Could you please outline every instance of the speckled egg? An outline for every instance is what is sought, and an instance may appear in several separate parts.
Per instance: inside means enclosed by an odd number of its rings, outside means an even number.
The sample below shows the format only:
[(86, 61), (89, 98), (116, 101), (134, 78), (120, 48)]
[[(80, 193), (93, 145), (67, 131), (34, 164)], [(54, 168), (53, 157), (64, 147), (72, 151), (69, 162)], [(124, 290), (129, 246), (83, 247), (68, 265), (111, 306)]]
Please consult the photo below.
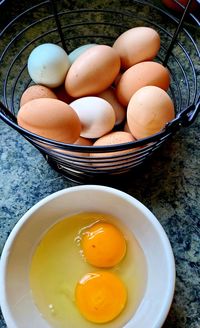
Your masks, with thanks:
[(68, 94), (74, 98), (78, 98), (84, 96), (88, 96), (95, 95), (109, 87), (113, 82), (118, 74), (120, 69), (120, 58), (116, 51), (112, 47), (105, 45), (97, 45), (88, 49), (84, 53), (79, 56), (71, 66), (67, 74), (65, 82), (65, 87)]
[(135, 27), (126, 31), (117, 38), (112, 47), (117, 51), (120, 56), (121, 60), (121, 64), (124, 69), (127, 69), (132, 66), (140, 62), (153, 59), (159, 51), (160, 47), (160, 37), (157, 31), (152, 28), (143, 26), (138, 26), (140, 27)]
[[(136, 140), (131, 133), (126, 132), (122, 131), (114, 131), (100, 138), (96, 141), (94, 142), (93, 146), (105, 146), (124, 144), (130, 142), (132, 142)], [(131, 151), (129, 150), (123, 150), (119, 151), (104, 153), (91, 153), (90, 156), (93, 157), (112, 156), (112, 157), (122, 155), (127, 153)]]
[(22, 106), (29, 101), (34, 99), (41, 98), (48, 98), (57, 99), (57, 97), (55, 93), (49, 88), (41, 85), (33, 85), (29, 87), (23, 92), (23, 93), (20, 100), (20, 107)]
[(127, 106), (129, 101), (134, 93), (141, 88), (145, 86), (151, 85), (159, 87), (166, 91), (169, 87), (170, 81), (170, 75), (168, 69), (161, 64), (156, 62), (150, 61), (142, 62), (135, 65), (130, 68), (126, 71), (122, 75), (117, 85), (116, 89), (116, 93), (117, 97), (121, 104)]
[(128, 126), (133, 136), (137, 139), (148, 137), (161, 131), (169, 121), (171, 121), (175, 116), (175, 112), (173, 103), (171, 99), (167, 93), (162, 89), (155, 86), (147, 86), (140, 89), (132, 96), (127, 109), (127, 118)]

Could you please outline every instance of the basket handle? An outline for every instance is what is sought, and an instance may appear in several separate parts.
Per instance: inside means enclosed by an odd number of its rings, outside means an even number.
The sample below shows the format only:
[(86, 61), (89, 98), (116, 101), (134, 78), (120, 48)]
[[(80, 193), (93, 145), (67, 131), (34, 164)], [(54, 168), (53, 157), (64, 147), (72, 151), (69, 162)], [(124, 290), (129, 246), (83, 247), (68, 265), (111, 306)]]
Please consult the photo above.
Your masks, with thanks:
[(200, 110), (200, 96), (199, 94), (198, 100), (193, 104), (186, 108), (177, 115), (175, 119), (165, 125), (167, 126), (165, 127), (167, 132), (172, 132), (178, 130), (181, 126), (186, 127), (190, 126), (195, 120)]
[(185, 127), (189, 126), (193, 123), (197, 116), (200, 110), (200, 97), (199, 95), (197, 102), (193, 104), (184, 110), (179, 114), (181, 122), (181, 125)]
[[(163, 61), (163, 65), (166, 66), (168, 62), (170, 56), (172, 52), (172, 50), (175, 44), (180, 31), (183, 25), (185, 17), (188, 14), (190, 6), (191, 6), (192, 0), (189, 0), (184, 9), (183, 13), (176, 29), (174, 33), (171, 41), (167, 50), (166, 55)], [(199, 26), (200, 24), (200, 23), (198, 19), (196, 17), (192, 16), (195, 21), (196, 21)], [(178, 2), (177, 2), (177, 3), (181, 4)], [(198, 1), (199, 3), (199, 0)]]
[(65, 40), (62, 29), (58, 14), (57, 7), (55, 0), (50, 0), (50, 2), (52, 9), (56, 24), (58, 32), (60, 36), (61, 41), (63, 49), (68, 53), (68, 52)]

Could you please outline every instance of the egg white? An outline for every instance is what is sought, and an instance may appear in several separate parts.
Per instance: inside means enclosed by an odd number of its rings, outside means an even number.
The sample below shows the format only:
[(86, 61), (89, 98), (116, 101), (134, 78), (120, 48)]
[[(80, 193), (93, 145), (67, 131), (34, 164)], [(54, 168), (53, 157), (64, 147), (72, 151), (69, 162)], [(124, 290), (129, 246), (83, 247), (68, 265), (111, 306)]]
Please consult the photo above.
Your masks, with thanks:
[[(32, 259), (30, 274), (30, 282), (33, 298), (40, 312), (53, 327), (66, 328), (93, 328), (102, 326), (108, 328), (119, 328), (124, 326), (133, 315), (137, 308), (144, 294), (147, 276), (147, 271), (145, 258), (142, 250), (133, 235), (122, 225), (118, 219), (109, 215), (101, 213), (79, 213), (61, 220), (50, 229), (42, 239), (36, 249)], [(124, 283), (127, 289), (128, 297), (126, 307), (118, 317), (109, 323), (99, 325), (88, 321), (81, 315), (75, 303), (74, 291), (77, 283), (86, 273), (100, 271), (103, 269), (96, 268), (88, 264), (85, 259), (81, 247), (81, 236), (85, 228), (99, 220), (113, 223), (116, 226), (123, 232), (127, 243), (127, 250), (125, 258), (116, 266), (108, 270), (116, 273)]]

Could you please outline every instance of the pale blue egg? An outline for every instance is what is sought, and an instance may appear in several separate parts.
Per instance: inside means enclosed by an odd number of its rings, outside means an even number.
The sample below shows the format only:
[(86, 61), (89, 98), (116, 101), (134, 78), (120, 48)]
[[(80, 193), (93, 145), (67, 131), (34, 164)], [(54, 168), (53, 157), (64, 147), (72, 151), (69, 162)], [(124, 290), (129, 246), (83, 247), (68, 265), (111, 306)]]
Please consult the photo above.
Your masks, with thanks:
[(85, 44), (87, 45), (83, 45), (77, 48), (70, 53), (68, 57), (71, 63), (71, 64), (83, 53), (88, 49), (94, 46), (96, 46), (96, 44)]

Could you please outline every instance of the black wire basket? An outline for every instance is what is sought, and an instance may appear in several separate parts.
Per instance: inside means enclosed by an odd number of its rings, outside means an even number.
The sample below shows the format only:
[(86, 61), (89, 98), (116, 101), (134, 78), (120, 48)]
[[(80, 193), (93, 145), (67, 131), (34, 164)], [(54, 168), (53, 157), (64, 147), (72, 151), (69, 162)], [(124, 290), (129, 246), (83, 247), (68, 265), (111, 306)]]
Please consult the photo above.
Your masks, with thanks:
[[(78, 9), (74, 10), (66, 9), (64, 2), (60, 1), (47, 0), (35, 5), (21, 13), (10, 22), (2, 31), (0, 35), (0, 41), (3, 50), (0, 59), (2, 78), (2, 101), (0, 105), (0, 115), (3, 120), (22, 135), (41, 152), (52, 167), (76, 182), (103, 181), (102, 179), (126, 173), (145, 162), (164, 142), (182, 126), (189, 126), (195, 119), (200, 108), (200, 97), (199, 93), (200, 87), (200, 54), (197, 46), (198, 38), (196, 26), (200, 27), (200, 23), (196, 16), (189, 13), (190, 0), (181, 17), (176, 17), (169, 12), (147, 1), (137, 0), (122, 3), (123, 8), (108, 8)], [(82, 146), (61, 143), (38, 136), (18, 126), (16, 116), (19, 109), (19, 102), (22, 94), (26, 88), (32, 84), (27, 68), (27, 60), (31, 51), (40, 44), (50, 42), (62, 46), (68, 53), (81, 45), (90, 43), (105, 44), (111, 45), (122, 32), (137, 26), (148, 26), (154, 28), (160, 34), (161, 42), (161, 48), (155, 60), (161, 63), (169, 69), (171, 77), (169, 93), (174, 102), (176, 113), (175, 119), (168, 123), (161, 132), (147, 138), (124, 144), (109, 146)], [(99, 153), (97, 157), (90, 156), (91, 153)], [(9, 36), (10, 40), (5, 43)], [(118, 152), (125, 149), (125, 152)]]

